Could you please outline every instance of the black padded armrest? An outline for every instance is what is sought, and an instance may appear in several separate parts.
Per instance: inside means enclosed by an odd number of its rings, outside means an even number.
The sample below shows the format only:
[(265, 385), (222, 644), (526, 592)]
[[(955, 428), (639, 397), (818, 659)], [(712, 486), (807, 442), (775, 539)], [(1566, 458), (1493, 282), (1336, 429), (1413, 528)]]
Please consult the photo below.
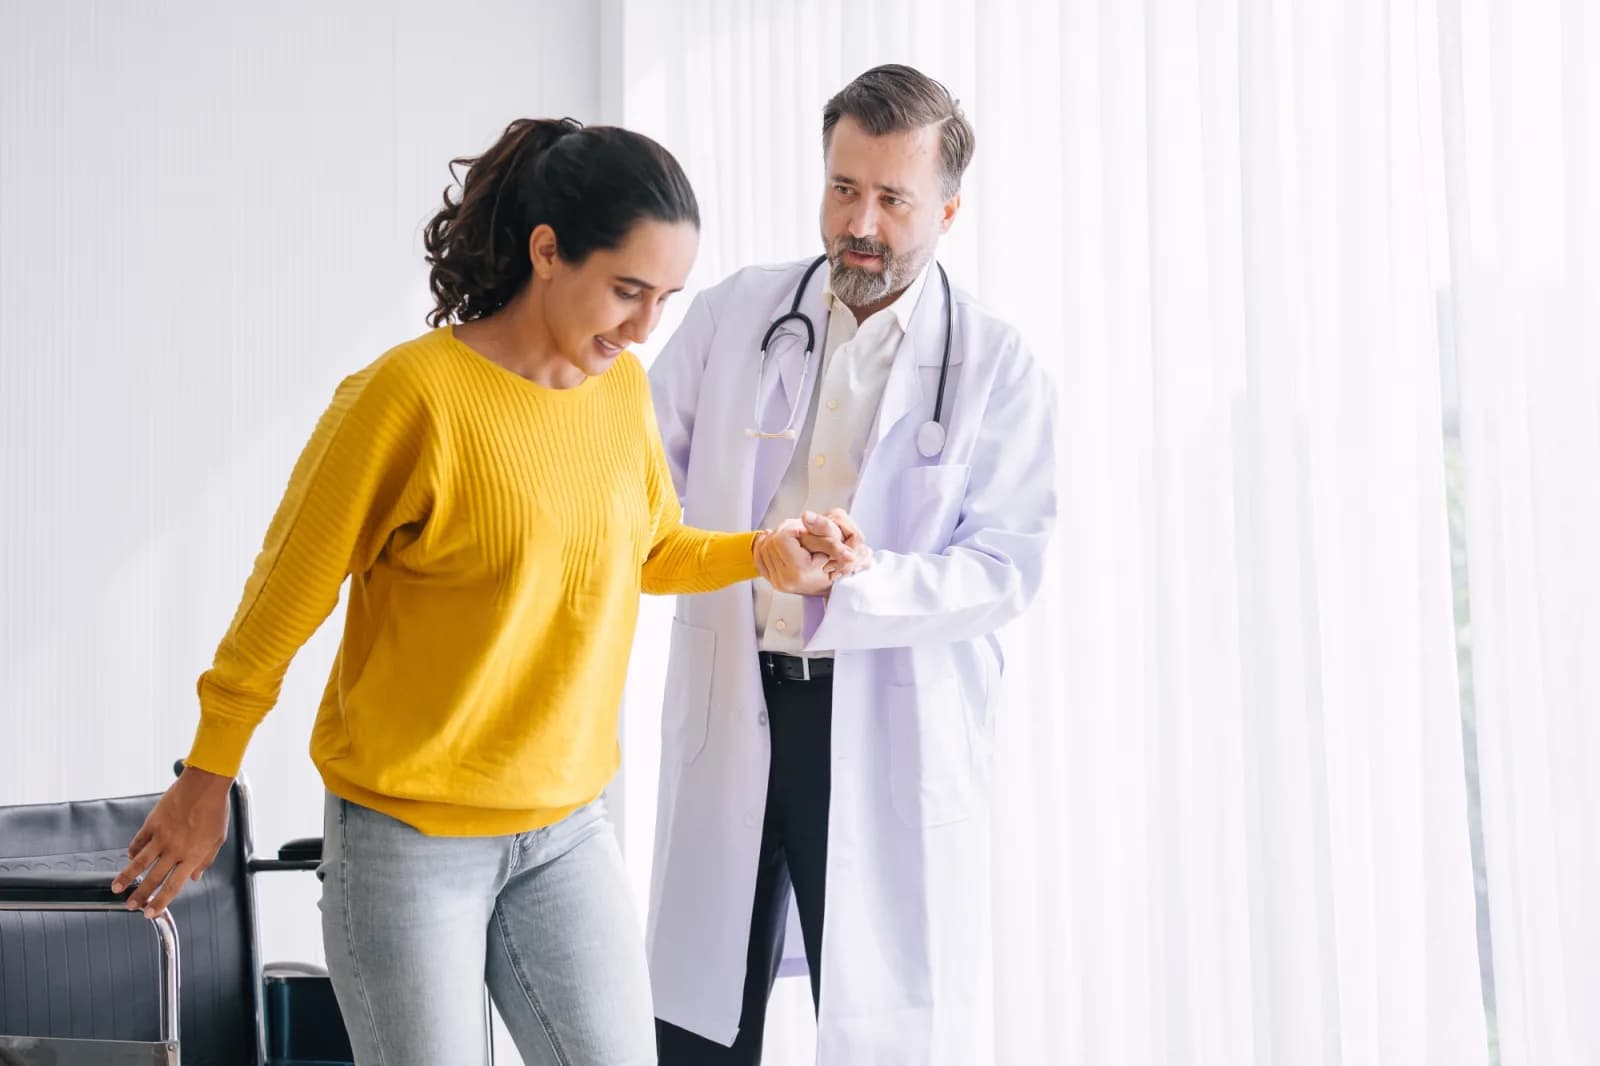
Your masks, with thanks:
[(273, 871), (315, 871), (320, 866), (323, 842), (321, 838), (302, 838), (286, 842), (279, 850), (277, 859), (253, 859), (248, 863), (251, 873)]
[(118, 893), (111, 890), (109, 876), (102, 871), (23, 870), (19, 871), (0, 871), (0, 903), (31, 904), (77, 904), (114, 906), (125, 902), (133, 886)]
[(305, 861), (320, 862), (322, 854), (323, 844), (322, 838), (300, 838), (286, 842), (279, 850), (278, 858), (283, 861)]

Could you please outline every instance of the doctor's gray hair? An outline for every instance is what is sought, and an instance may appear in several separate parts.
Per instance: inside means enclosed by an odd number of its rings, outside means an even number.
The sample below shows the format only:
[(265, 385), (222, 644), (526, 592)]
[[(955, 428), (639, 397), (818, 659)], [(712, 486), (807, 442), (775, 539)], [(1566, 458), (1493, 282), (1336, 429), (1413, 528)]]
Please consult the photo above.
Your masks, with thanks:
[(956, 196), (975, 149), (975, 132), (956, 100), (941, 83), (906, 65), (886, 64), (864, 72), (827, 102), (823, 114), (823, 138), (825, 152), (830, 145), (833, 131), (841, 117), (849, 115), (871, 136), (913, 131), (932, 125), (939, 126), (942, 167), (942, 193), (947, 199)]

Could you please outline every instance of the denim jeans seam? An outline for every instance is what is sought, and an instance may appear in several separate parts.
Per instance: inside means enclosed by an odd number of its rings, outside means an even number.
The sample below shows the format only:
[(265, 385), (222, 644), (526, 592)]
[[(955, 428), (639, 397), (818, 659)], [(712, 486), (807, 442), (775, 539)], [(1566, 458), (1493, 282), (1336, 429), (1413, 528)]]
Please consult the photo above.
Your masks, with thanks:
[(370, 999), (366, 989), (357, 952), (353, 930), (348, 854), (348, 837), (346, 816), (347, 802), (341, 798), (337, 801), (341, 831), (341, 844), (339, 860), (339, 871), (346, 942), (351, 961), (352, 972), (379, 1059), (378, 1066), (385, 1066), (387, 1058), (383, 1048), (382, 1039)]
[(519, 987), (548, 1039), (559, 1066), (571, 1066), (571, 1061), (561, 1044), (547, 1014), (535, 994), (524, 964), (514, 945), (514, 941), (508, 933), (502, 909), (497, 901), (494, 910), (494, 917), (502, 949), (506, 954)]

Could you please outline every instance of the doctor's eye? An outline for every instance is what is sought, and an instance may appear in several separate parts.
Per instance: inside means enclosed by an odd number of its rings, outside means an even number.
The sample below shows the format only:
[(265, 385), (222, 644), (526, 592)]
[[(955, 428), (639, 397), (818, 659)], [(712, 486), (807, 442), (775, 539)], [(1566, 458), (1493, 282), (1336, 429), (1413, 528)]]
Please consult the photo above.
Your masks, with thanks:
[(837, 194), (843, 197), (847, 197), (854, 194), (854, 189), (850, 186), (836, 183), (833, 187), (833, 191)]
[(901, 198), (890, 196), (884, 196), (881, 201), (887, 206), (892, 207), (898, 207), (904, 205), (905, 201)]
[(614, 291), (617, 297), (625, 301), (631, 301), (639, 299), (642, 294), (639, 291), (620, 288), (615, 288)]

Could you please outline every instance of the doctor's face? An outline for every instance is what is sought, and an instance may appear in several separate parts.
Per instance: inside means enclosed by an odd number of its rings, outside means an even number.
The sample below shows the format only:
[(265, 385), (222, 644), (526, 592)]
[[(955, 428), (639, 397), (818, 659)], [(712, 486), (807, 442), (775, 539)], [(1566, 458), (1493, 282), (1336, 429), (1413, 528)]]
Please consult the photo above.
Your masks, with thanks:
[(945, 198), (938, 126), (874, 136), (868, 133), (852, 116), (844, 115), (835, 125), (825, 158), (826, 182), (821, 211), (821, 231), (829, 255), (832, 290), (862, 317), (890, 304), (912, 281), (933, 256), (940, 236), (947, 232), (960, 205), (960, 196)]

